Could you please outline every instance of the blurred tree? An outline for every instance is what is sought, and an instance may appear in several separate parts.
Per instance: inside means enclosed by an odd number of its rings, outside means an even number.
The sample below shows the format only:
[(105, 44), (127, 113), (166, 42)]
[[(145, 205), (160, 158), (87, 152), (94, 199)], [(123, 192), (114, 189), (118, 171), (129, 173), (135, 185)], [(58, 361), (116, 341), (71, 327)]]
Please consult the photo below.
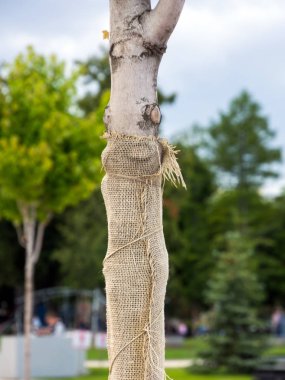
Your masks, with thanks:
[(61, 236), (61, 240), (58, 248), (54, 251), (53, 258), (60, 263), (61, 273), (61, 281), (63, 285), (67, 285), (76, 288), (93, 289), (98, 286), (104, 288), (104, 281), (102, 273), (102, 264), (107, 248), (107, 232), (105, 227), (106, 219), (106, 214), (100, 189), (97, 189), (89, 199), (81, 203), (76, 207), (68, 209), (61, 218), (58, 224), (58, 230)]
[[(107, 50), (103, 47), (101, 47), (99, 54), (95, 55), (84, 62), (80, 61), (75, 61), (79, 66), (83, 76), (83, 83), (89, 87), (87, 91), (83, 96), (78, 102), (79, 106), (84, 112), (87, 115), (99, 106), (101, 97), (105, 91), (110, 89), (111, 85), (111, 76), (109, 62), (109, 55)], [(175, 93), (168, 95), (164, 94), (159, 88), (158, 91), (158, 102), (160, 105), (165, 104), (171, 104), (175, 101), (176, 97)]]
[(272, 168), (272, 164), (279, 162), (281, 158), (281, 149), (272, 147), (272, 141), (275, 135), (274, 131), (270, 128), (268, 120), (263, 114), (260, 105), (254, 100), (248, 92), (244, 91), (232, 100), (227, 111), (221, 112), (218, 119), (210, 124), (208, 128), (204, 129), (204, 147), (222, 188), (212, 200), (210, 216), (212, 231), (220, 239), (228, 230), (236, 230), (249, 237), (257, 238), (257, 231), (265, 221), (266, 211), (269, 207), (267, 202), (260, 196), (259, 189), (268, 177), (277, 177), (278, 173)]
[(285, 292), (285, 283), (284, 281), (285, 271), (285, 194), (283, 193), (275, 199), (266, 202), (267, 207), (260, 208), (259, 220), (254, 224), (254, 230), (255, 238), (259, 240), (255, 250), (256, 252), (256, 260), (259, 278), (265, 284), (266, 298), (266, 303), (272, 306), (279, 304), (284, 306)]
[[(263, 226), (268, 223), (269, 212), (272, 202), (266, 199), (255, 189), (239, 190), (241, 189), (233, 189), (227, 190), (219, 189), (210, 200), (209, 207), (209, 219), (211, 234), (219, 239), (229, 231), (237, 230), (241, 230), (245, 219), (247, 228), (245, 232), (250, 238), (256, 238)], [(247, 206), (246, 213), (241, 214), (239, 208), (239, 201), (241, 196), (241, 192)]]
[(20, 276), (19, 271), (16, 270), (18, 256), (22, 249), (19, 245), (15, 244), (15, 234), (10, 223), (4, 220), (0, 221), (0, 286), (7, 286), (16, 287), (20, 280)]
[(170, 276), (167, 295), (168, 297), (168, 312), (180, 317), (189, 317), (191, 311), (194, 307), (201, 308), (205, 301), (201, 295), (201, 290), (204, 289), (205, 279), (208, 277), (213, 265), (213, 258), (211, 254), (211, 239), (209, 227), (209, 222), (208, 207), (210, 199), (215, 190), (215, 182), (214, 177), (205, 161), (199, 157), (195, 148), (187, 144), (180, 142), (177, 146), (180, 151), (179, 156), (179, 162), (188, 190), (187, 192), (177, 192), (169, 185), (165, 185), (164, 198), (164, 225), (165, 237), (170, 257)]
[(98, 183), (100, 176), (100, 153), (103, 145), (97, 134), (103, 128), (100, 120), (97, 131), (94, 125), (97, 121), (93, 113), (85, 120), (71, 112), (75, 107), (76, 80), (79, 72), (74, 72), (68, 76), (65, 73), (65, 66), (54, 56), (47, 58), (37, 54), (30, 46), (25, 53), (18, 55), (13, 63), (3, 67), (0, 85), (0, 208), (2, 217), (12, 221), (18, 233), (19, 241), (26, 249), (25, 274), (25, 380), (30, 379), (30, 333), (32, 314), (32, 299), (34, 267), (40, 255), (45, 229), (53, 214), (62, 212), (67, 206), (76, 204), (81, 200), (90, 196)]
[(211, 123), (207, 129), (208, 133), (207, 144), (208, 151), (210, 155), (211, 162), (215, 167), (220, 177), (221, 183), (223, 185), (240, 189), (246, 189), (260, 186), (266, 178), (277, 176), (277, 172), (271, 168), (272, 164), (280, 161), (281, 157), (281, 150), (278, 148), (271, 148), (271, 142), (275, 135), (274, 131), (270, 129), (268, 119), (262, 114), (261, 107), (258, 103), (253, 100), (248, 92), (244, 91), (231, 101), (229, 108), (226, 112), (221, 112), (217, 121)]
[(248, 372), (252, 371), (255, 367), (265, 346), (264, 336), (259, 332), (264, 326), (258, 314), (259, 307), (263, 298), (263, 289), (258, 281), (251, 258), (253, 253), (252, 243), (247, 240), (238, 233), (228, 233), (223, 251), (214, 253), (217, 259), (216, 267), (208, 283), (208, 289), (206, 294), (209, 304), (213, 307), (210, 320), (210, 333), (208, 339), (209, 345), (207, 349), (202, 351), (199, 356), (204, 359), (200, 369), (211, 371), (238, 373)]

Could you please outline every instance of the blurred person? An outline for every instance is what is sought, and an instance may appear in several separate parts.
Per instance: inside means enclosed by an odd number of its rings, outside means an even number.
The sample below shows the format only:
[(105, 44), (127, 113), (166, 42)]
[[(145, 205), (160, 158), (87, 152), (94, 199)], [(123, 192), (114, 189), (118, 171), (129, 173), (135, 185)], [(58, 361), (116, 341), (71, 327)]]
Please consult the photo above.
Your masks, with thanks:
[(37, 334), (38, 330), (42, 327), (42, 324), (40, 318), (36, 315), (34, 315), (32, 319), (32, 331)]
[(39, 319), (42, 327), (46, 326), (45, 317), (47, 310), (45, 303), (42, 301), (41, 301), (36, 305), (35, 310), (35, 314)]
[(279, 324), (279, 337), (284, 338), (285, 336), (285, 313), (283, 309), (281, 309), (281, 318)]
[(76, 305), (76, 328), (85, 330), (90, 329), (90, 325), (92, 309), (92, 305), (90, 301), (86, 298), (79, 300)]
[(208, 312), (204, 312), (199, 314), (200, 315), (196, 317), (194, 321), (193, 326), (194, 335), (198, 335), (198, 336), (202, 335), (206, 335), (210, 330), (210, 327), (211, 323), (210, 322), (212, 319), (213, 310), (209, 310)]
[(272, 314), (271, 319), (271, 329), (273, 334), (279, 337), (284, 335), (285, 332), (281, 330), (284, 330), (284, 313), (282, 307), (278, 306), (277, 306)]
[(0, 333), (2, 334), (4, 329), (6, 329), (6, 325), (9, 318), (9, 314), (8, 305), (6, 301), (2, 301), (0, 305)]
[(186, 324), (183, 322), (179, 322), (179, 324), (177, 330), (179, 335), (182, 336), (186, 336), (188, 332), (188, 328)]
[(46, 313), (45, 319), (48, 327), (44, 327), (39, 329), (38, 328), (37, 335), (41, 336), (45, 335), (49, 335), (62, 336), (65, 332), (66, 329), (64, 324), (56, 311), (51, 310)]

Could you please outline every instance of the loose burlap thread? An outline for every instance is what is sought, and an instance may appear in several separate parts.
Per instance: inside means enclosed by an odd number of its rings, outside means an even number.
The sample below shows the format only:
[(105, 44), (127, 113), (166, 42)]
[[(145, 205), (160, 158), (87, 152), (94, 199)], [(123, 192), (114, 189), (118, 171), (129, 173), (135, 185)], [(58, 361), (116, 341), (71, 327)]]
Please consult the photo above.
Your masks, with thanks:
[(165, 339), (164, 326), (164, 304), (168, 273), (168, 256), (164, 239), (162, 221), (162, 184), (165, 178), (175, 183), (180, 183), (185, 186), (176, 157), (176, 151), (166, 140), (152, 137), (127, 136), (114, 133), (104, 135), (108, 143), (102, 154), (102, 161), (106, 174), (102, 182), (102, 189), (108, 220), (108, 248), (104, 261), (103, 270), (106, 286), (107, 316), (107, 342), (109, 362), (109, 380), (161, 380), (167, 377), (164, 370)]

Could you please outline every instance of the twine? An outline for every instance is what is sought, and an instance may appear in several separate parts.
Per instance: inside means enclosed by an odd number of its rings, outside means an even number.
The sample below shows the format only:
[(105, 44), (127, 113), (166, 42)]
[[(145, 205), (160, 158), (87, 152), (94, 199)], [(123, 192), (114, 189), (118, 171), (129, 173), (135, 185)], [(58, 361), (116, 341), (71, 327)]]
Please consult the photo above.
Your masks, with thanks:
[(177, 151), (164, 140), (154, 137), (126, 136), (115, 133), (103, 135), (109, 141), (101, 157), (106, 174), (102, 182), (102, 188), (108, 219), (108, 249), (103, 264), (103, 269), (106, 285), (107, 317), (107, 343), (109, 362), (109, 380), (162, 380), (169, 379), (164, 370), (165, 341), (164, 330), (164, 303), (168, 272), (168, 256), (163, 235), (162, 218), (162, 179), (185, 186), (176, 157)]

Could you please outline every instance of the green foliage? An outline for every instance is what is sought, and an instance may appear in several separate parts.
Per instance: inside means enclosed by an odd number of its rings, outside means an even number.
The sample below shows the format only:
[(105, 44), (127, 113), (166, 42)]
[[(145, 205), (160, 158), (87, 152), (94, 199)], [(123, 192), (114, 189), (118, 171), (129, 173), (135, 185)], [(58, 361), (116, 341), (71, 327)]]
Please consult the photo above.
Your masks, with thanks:
[(171, 314), (183, 316), (189, 318), (189, 310), (195, 305), (199, 307), (204, 304), (200, 291), (204, 287), (205, 279), (210, 273), (213, 263), (213, 259), (211, 255), (211, 239), (209, 227), (209, 216), (207, 211), (210, 199), (215, 190), (214, 178), (205, 161), (198, 156), (196, 149), (180, 142), (177, 146), (180, 151), (179, 156), (179, 162), (188, 190), (181, 189), (177, 189), (170, 185), (166, 185), (164, 193), (164, 229), (166, 242), (170, 257), (170, 275), (167, 294), (169, 303), (168, 310)]
[(254, 230), (254, 234), (259, 239), (256, 248), (256, 263), (259, 277), (265, 285), (266, 297), (266, 303), (272, 305), (283, 304), (285, 295), (284, 269), (285, 265), (285, 194), (282, 194), (273, 201), (267, 203), (267, 207), (260, 210), (259, 217), (259, 223), (256, 222)]
[(230, 104), (229, 109), (225, 112), (221, 112), (217, 121), (211, 123), (208, 129), (207, 147), (212, 163), (216, 168), (220, 176), (221, 183), (231, 187), (246, 188), (259, 186), (267, 177), (276, 177), (277, 173), (269, 167), (272, 164), (281, 160), (281, 150), (278, 148), (272, 148), (270, 145), (275, 133), (270, 129), (267, 117), (262, 114), (261, 107), (258, 103), (253, 100), (248, 92), (243, 91), (238, 97), (234, 98)]
[[(265, 199), (259, 192), (254, 189), (234, 189), (225, 191), (221, 190), (214, 195), (210, 201), (208, 210), (209, 220), (209, 229), (215, 246), (222, 250), (225, 244), (225, 237), (228, 232), (235, 230), (240, 231), (243, 235), (252, 240), (254, 252), (252, 259), (255, 263), (257, 276), (264, 285), (264, 290), (265, 294), (264, 303), (272, 306), (277, 303), (282, 304), (285, 294), (284, 274), (285, 260), (285, 221), (285, 203), (284, 194), (274, 199)], [(246, 204), (246, 208), (241, 214), (240, 209), (240, 195), (242, 191), (243, 197), (243, 202)]]
[(74, 72), (69, 75), (66, 74), (65, 65), (54, 56), (47, 58), (37, 54), (30, 46), (24, 54), (19, 54), (13, 63), (4, 67), (0, 84), (0, 203), (2, 216), (16, 223), (20, 223), (21, 219), (20, 210), (22, 205), (32, 205), (37, 211), (37, 219), (41, 220), (46, 218), (48, 214), (62, 212), (67, 206), (75, 204), (89, 196), (98, 184), (100, 176), (100, 152), (102, 148), (102, 143), (99, 136), (103, 129), (102, 122), (93, 113), (87, 118), (81, 118), (74, 113), (76, 84), (79, 72)]
[(89, 85), (91, 87), (78, 102), (80, 108), (87, 114), (91, 112), (99, 106), (102, 93), (108, 90), (109, 91), (111, 87), (111, 77), (109, 63), (109, 58), (107, 50), (103, 48), (101, 48), (99, 55), (89, 58), (86, 62), (76, 61), (80, 68), (83, 78), (83, 82), (87, 87), (87, 89)]
[(250, 372), (254, 369), (258, 362), (262, 352), (265, 348), (265, 343), (264, 338), (260, 332), (265, 327), (258, 314), (259, 308), (263, 299), (263, 289), (257, 279), (254, 265), (252, 259), (253, 252), (252, 243), (239, 234), (233, 233), (227, 235), (226, 244), (222, 252), (216, 252), (217, 264), (214, 272), (208, 283), (208, 288), (206, 296), (209, 304), (213, 306), (211, 313), (211, 331), (208, 340), (209, 348), (201, 353), (201, 357), (205, 360), (201, 366), (202, 370), (226, 372), (243, 373)]
[(5, 221), (0, 221), (0, 286), (10, 286), (14, 288), (15, 286), (21, 279), (20, 271), (16, 270), (18, 262), (17, 258), (21, 258), (21, 252), (23, 254), (20, 247), (15, 243), (16, 236), (15, 232), (9, 223)]
[(89, 199), (81, 203), (77, 207), (69, 209), (64, 213), (58, 225), (58, 230), (61, 236), (61, 242), (58, 248), (54, 252), (53, 256), (60, 264), (62, 280), (62, 285), (67, 285), (74, 288), (93, 289), (98, 286), (103, 287), (104, 283), (102, 272), (102, 263), (106, 252), (107, 244), (107, 225), (105, 209), (100, 190), (96, 190)]
[[(227, 232), (235, 230), (241, 231), (253, 239), (258, 239), (262, 228), (267, 221), (265, 219), (268, 215), (271, 206), (271, 202), (262, 197), (260, 193), (254, 189), (234, 189), (230, 190), (220, 190), (214, 194), (209, 205), (209, 220), (211, 232), (217, 239), (221, 240), (221, 236), (224, 236)], [(240, 210), (240, 206), (241, 198), (246, 207), (241, 214)]]

